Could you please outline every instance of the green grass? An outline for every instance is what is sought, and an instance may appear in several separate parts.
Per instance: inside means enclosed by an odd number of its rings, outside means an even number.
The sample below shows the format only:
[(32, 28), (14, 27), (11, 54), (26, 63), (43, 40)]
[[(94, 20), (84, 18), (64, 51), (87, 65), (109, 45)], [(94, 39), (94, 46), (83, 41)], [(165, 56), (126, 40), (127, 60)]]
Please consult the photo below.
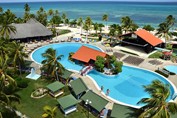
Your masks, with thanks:
[(163, 54), (161, 53), (163, 52), (158, 51), (150, 55), (149, 56), (148, 58), (161, 58)]
[[(31, 80), (30, 81), (28, 87), (20, 90), (16, 93), (21, 96), (21, 102), (20, 104), (14, 103), (12, 104), (15, 105), (17, 109), (28, 116), (32, 118), (41, 118), (41, 117), (43, 113), (43, 107), (46, 105), (48, 105), (52, 107), (58, 106), (57, 100), (49, 95), (48, 95), (44, 97), (39, 99), (35, 99), (30, 97), (32, 92), (37, 88), (42, 87), (43, 87), (49, 84), (49, 81), (42, 79), (38, 79), (37, 81)], [(78, 111), (67, 115), (68, 118), (86, 118), (88, 114), (88, 111), (78, 104)], [(61, 109), (57, 109), (57, 114), (56, 118), (63, 118), (65, 117), (63, 113), (59, 110)], [(63, 89), (65, 90), (65, 94), (63, 96), (70, 94), (70, 92), (67, 86)], [(95, 118), (91, 113), (90, 118)], [(60, 97), (62, 97), (61, 95)]]
[(59, 31), (59, 35), (66, 34), (71, 32), (71, 30), (65, 29)]

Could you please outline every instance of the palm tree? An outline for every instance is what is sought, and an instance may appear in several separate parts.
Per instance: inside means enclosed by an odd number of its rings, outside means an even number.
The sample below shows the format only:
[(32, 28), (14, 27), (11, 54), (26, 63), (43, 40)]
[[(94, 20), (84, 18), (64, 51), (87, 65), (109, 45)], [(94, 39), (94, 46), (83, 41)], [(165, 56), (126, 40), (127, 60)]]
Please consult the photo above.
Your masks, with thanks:
[(118, 25), (118, 24), (114, 24), (110, 26), (110, 30), (109, 35), (117, 38), (121, 35), (122, 35), (122, 30), (121, 26)]
[(97, 32), (99, 28), (99, 24), (95, 23), (94, 25), (94, 29), (97, 35)]
[(150, 25), (144, 25), (143, 28), (144, 29), (148, 31), (154, 31), (155, 30), (154, 27), (153, 27)]
[(11, 42), (9, 45), (10, 57), (12, 58), (12, 62), (15, 69), (16, 69), (16, 66), (18, 66), (20, 73), (21, 76), (21, 71), (22, 65), (23, 67), (25, 62), (24, 59), (25, 58), (29, 57), (28, 56), (24, 51), (24, 46), (20, 45), (20, 43), (18, 43), (15, 41)]
[(101, 23), (98, 24), (98, 29), (100, 32), (101, 34), (102, 30), (102, 26), (103, 27), (105, 26)]
[[(49, 9), (48, 14), (48, 15), (52, 17), (51, 19), (53, 19), (54, 15), (54, 13), (53, 9)], [(52, 29), (53, 27), (53, 23), (54, 25), (53, 20), (50, 20), (51, 25), (52, 23)]]
[(0, 13), (3, 13), (3, 9), (4, 8), (0, 7)]
[(49, 16), (53, 16), (54, 14), (54, 13), (53, 9), (49, 9), (48, 14)]
[(23, 20), (24, 18), (24, 22), (28, 21), (30, 18), (30, 8), (28, 4), (26, 3), (24, 6), (24, 11), (25, 9)]
[(67, 18), (66, 13), (63, 13), (61, 17), (62, 17), (63, 21), (63, 22), (66, 26), (66, 20)]
[(5, 60), (7, 60), (9, 55), (8, 56), (8, 51), (9, 53), (7, 46), (8, 42), (9, 41), (3, 38), (0, 38), (0, 63), (4, 63)]
[(88, 32), (91, 28), (92, 23), (92, 19), (88, 16), (85, 21), (84, 26), (83, 28), (85, 28), (83, 29), (87, 31), (86, 38), (85, 42), (87, 42), (88, 36)]
[(2, 16), (2, 22), (0, 22), (1, 27), (0, 28), (0, 37), (4, 37), (4, 38), (8, 39), (11, 32), (12, 34), (12, 32), (15, 33), (16, 31), (15, 25), (14, 27), (12, 24), (13, 20), (14, 22), (15, 17), (16, 16), (9, 11), (11, 10), (7, 10)]
[(55, 10), (55, 14), (54, 12), (55, 16), (59, 16), (59, 11), (57, 10)]
[(106, 26), (107, 26), (108, 16), (107, 14), (104, 14), (102, 18), (102, 20), (106, 22)]
[(45, 26), (47, 25), (47, 14), (43, 7), (39, 7), (41, 8), (37, 11), (37, 14), (36, 19)]
[(147, 91), (150, 95), (150, 98), (144, 98), (139, 101), (138, 104), (142, 104), (140, 103), (146, 104), (140, 109), (144, 111), (139, 115), (139, 118), (145, 118), (143, 117), (150, 118), (170, 118), (170, 114), (174, 114), (177, 113), (177, 104), (173, 102), (167, 102), (167, 100), (170, 95), (170, 86), (167, 84), (165, 84), (158, 80), (154, 80), (150, 85), (144, 86), (146, 93)]
[(139, 25), (136, 25), (130, 17), (126, 16), (124, 17), (122, 17), (121, 20), (121, 26), (123, 30), (125, 33), (130, 32), (137, 30), (138, 26)]
[(64, 70), (64, 66), (63, 68), (62, 64), (61, 64), (57, 61), (62, 59), (60, 58), (64, 55), (61, 55), (57, 56), (56, 54), (56, 50), (52, 49), (54, 48), (50, 48), (49, 49), (48, 48), (44, 54), (43, 52), (42, 56), (45, 58), (42, 62), (43, 66), (42, 69), (44, 69), (44, 71), (48, 74), (46, 75), (51, 75), (51, 77), (53, 77), (58, 78), (57, 74), (60, 74), (61, 75)]
[(174, 26), (175, 22), (175, 17), (174, 19), (173, 15), (169, 15), (169, 17), (168, 15), (165, 22), (169, 25), (170, 28)]
[(77, 25), (80, 26), (80, 34), (82, 34), (83, 21), (82, 17), (81, 17), (77, 19)]
[(51, 108), (53, 107), (48, 106), (44, 106), (43, 108), (44, 112), (42, 116), (44, 118), (55, 118), (56, 114), (56, 111), (57, 107)]
[(169, 32), (170, 28), (171, 27), (167, 24), (169, 23), (164, 22), (160, 24), (159, 25), (159, 29), (158, 27), (156, 35), (158, 35), (158, 37), (162, 37), (165, 38), (165, 44), (172, 36), (173, 35)]

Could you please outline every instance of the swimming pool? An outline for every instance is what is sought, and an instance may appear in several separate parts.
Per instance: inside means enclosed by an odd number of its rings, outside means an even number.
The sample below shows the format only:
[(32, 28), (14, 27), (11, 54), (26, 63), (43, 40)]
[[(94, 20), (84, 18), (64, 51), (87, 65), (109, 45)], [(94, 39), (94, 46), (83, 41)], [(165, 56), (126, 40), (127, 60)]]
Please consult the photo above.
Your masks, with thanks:
[[(110, 89), (110, 92), (109, 97), (114, 100), (120, 102), (124, 104), (139, 107), (142, 105), (137, 105), (137, 102), (142, 98), (149, 97), (147, 93), (144, 90), (142, 86), (150, 84), (154, 79), (157, 79), (162, 81), (165, 83), (170, 83), (166, 79), (161, 76), (157, 74), (143, 69), (127, 66), (123, 65), (123, 71), (117, 75), (111, 76), (103, 74), (94, 70), (90, 71), (87, 76), (89, 76), (94, 82), (99, 89), (102, 86), (104, 86), (104, 92), (105, 94), (107, 89)], [(77, 65), (67, 60), (70, 52), (75, 52), (83, 45), (93, 48), (97, 50), (102, 50), (92, 45), (87, 44), (75, 43), (61, 43), (59, 44), (52, 44), (45, 46), (42, 47), (34, 51), (31, 56), (34, 61), (40, 64), (42, 62), (43, 58), (41, 54), (46, 50), (49, 48), (53, 48), (57, 50), (57, 55), (61, 55), (60, 54), (64, 55), (60, 61), (61, 64), (67, 69), (75, 70), (76, 71), (80, 71), (83, 67), (79, 65)], [(169, 100), (171, 99), (173, 94), (174, 94), (174, 89), (171, 85), (170, 87), (171, 93), (172, 93), (168, 99)]]
[(174, 73), (177, 74), (177, 65), (167, 65), (169, 66), (165, 66), (164, 68), (169, 71)]

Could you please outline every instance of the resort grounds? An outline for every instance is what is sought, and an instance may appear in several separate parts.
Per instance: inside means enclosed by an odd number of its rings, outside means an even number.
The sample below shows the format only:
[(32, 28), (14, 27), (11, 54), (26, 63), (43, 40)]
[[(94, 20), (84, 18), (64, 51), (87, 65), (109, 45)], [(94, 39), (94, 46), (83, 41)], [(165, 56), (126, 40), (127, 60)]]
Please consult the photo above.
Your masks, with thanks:
[[(126, 65), (142, 68), (153, 71), (157, 70), (157, 69), (165, 67), (167, 65), (177, 65), (177, 63), (175, 63), (169, 60), (156, 59), (148, 58), (148, 56), (153, 53), (148, 54), (138, 48), (131, 46), (126, 47), (120, 46), (119, 45), (114, 47), (107, 46), (102, 44), (103, 41), (96, 42), (94, 41), (90, 41), (89, 44), (91, 44), (100, 48), (105, 52), (111, 55), (115, 55), (118, 54), (117, 59), (121, 61)], [(36, 110), (34, 115), (32, 110), (31, 111), (34, 106), (25, 106), (30, 104), (25, 104), (25, 101), (29, 101), (34, 103), (29, 105), (36, 105), (42, 108), (43, 106), (41, 105), (46, 104), (51, 104), (49, 105), (54, 106), (57, 104), (56, 99), (55, 99), (48, 95), (48, 96), (38, 100), (30, 100), (33, 98), (29, 98), (29, 94), (31, 93), (31, 89), (34, 89), (48, 84), (45, 80), (40, 78), (37, 81), (29, 80), (32, 81), (29, 86), (25, 91), (25, 89), (21, 92), (19, 93), (23, 96), (22, 100), (22, 104), (18, 107), (23, 111), (28, 111), (28, 115), (32, 117), (36, 117), (36, 114), (41, 114), (41, 110)], [(60, 29), (67, 29), (71, 30), (71, 32), (66, 34), (55, 37), (49, 42), (42, 42), (26, 43), (23, 45), (27, 46), (27, 51), (29, 47), (33, 49), (29, 51), (29, 55), (31, 55), (32, 50), (33, 50), (41, 46), (47, 45), (51, 43), (60, 43), (67, 42), (69, 36), (70, 37), (74, 37), (81, 38), (80, 33), (80, 29), (78, 28), (72, 28), (64, 26), (65, 27), (57, 27)], [(106, 108), (111, 110), (115, 101), (113, 101), (103, 93), (100, 90), (91, 79), (87, 76), (81, 76), (79, 73), (75, 72), (71, 75), (78, 78), (81, 78), (86, 84), (90, 90), (92, 90), (99, 95), (109, 101), (109, 102), (106, 107)], [(87, 117), (87, 113), (86, 109), (79, 105), (78, 109), (79, 110), (66, 116), (69, 118), (80, 117), (85, 118), (83, 117)], [(168, 80), (174, 84), (177, 89), (177, 80), (176, 82), (177, 75), (169, 75)], [(40, 74), (40, 65), (34, 62), (33, 62), (31, 66), (35, 68), (37, 73)], [(57, 108), (57, 116), (60, 117), (64, 116)], [(105, 27), (103, 33), (108, 33), (108, 29), (106, 28)], [(29, 56), (28, 60), (33, 61), (30, 56)], [(74, 42), (77, 43), (84, 43), (85, 41), (81, 42)], [(90, 115), (90, 116), (91, 118), (96, 116)], [(70, 93), (64, 93), (66, 94), (64, 95), (68, 94)], [(131, 59), (135, 58), (135, 60)], [(64, 89), (68, 89), (67, 87)], [(175, 101), (177, 102), (177, 98)], [(90, 31), (93, 32), (95, 31)], [(139, 59), (138, 61), (136, 60)], [(70, 90), (65, 90), (68, 91)]]

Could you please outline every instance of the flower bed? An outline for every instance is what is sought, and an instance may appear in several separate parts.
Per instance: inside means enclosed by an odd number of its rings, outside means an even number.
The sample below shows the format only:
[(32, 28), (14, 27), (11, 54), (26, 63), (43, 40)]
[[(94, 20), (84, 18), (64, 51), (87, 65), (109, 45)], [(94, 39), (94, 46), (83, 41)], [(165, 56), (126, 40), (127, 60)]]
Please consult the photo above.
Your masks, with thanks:
[(47, 96), (47, 92), (48, 90), (44, 88), (39, 88), (37, 89), (31, 93), (31, 97), (34, 98), (41, 98), (45, 96), (46, 94)]

